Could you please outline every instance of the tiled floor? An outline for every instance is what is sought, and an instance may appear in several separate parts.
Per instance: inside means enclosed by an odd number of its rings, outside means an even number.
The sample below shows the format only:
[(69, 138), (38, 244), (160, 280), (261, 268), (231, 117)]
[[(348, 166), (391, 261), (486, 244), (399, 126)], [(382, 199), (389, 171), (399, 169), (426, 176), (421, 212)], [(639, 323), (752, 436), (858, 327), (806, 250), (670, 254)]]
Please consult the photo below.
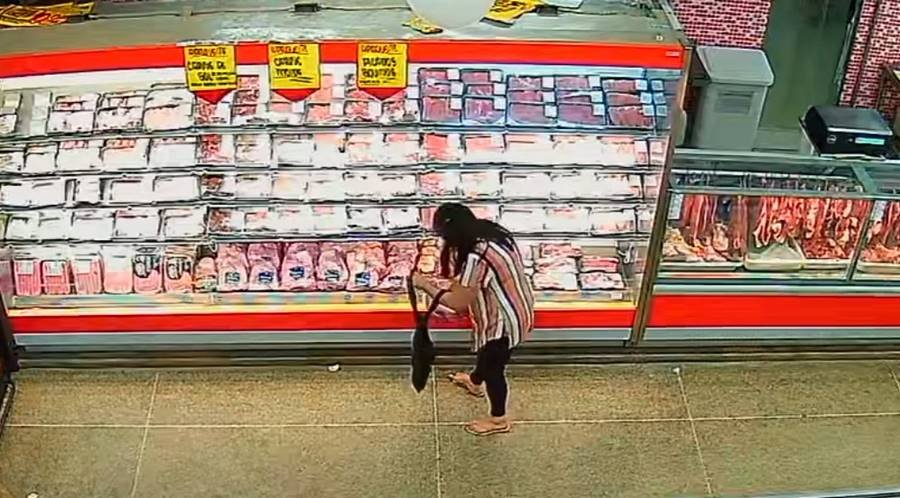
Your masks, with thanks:
[(263, 369), (124, 371), (28, 371), (18, 375), (18, 392), (9, 424), (0, 441), (0, 484), (14, 497), (282, 497), (416, 497), (745, 496), (853, 489), (900, 488), (900, 363), (850, 362), (530, 368), (518, 367), (511, 372), (511, 410), (519, 422), (511, 434), (479, 439), (462, 432), (462, 423), (485, 412), (484, 402), (461, 394), (439, 375), (429, 389), (418, 395), (409, 388), (406, 370), (348, 369), (337, 373), (306, 369)]

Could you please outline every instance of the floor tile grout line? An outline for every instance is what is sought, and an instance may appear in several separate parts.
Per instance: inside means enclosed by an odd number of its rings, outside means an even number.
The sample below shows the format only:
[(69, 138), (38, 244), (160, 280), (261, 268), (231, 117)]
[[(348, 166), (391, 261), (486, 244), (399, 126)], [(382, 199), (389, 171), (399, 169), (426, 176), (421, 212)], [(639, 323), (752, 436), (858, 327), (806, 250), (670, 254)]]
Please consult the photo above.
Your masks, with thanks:
[[(47, 428), (70, 429), (74, 428), (93, 429), (143, 429), (148, 427), (152, 429), (250, 429), (295, 428), (391, 428), (414, 427), (458, 427), (466, 425), (468, 421), (458, 421), (438, 422), (421, 422), (399, 423), (393, 422), (303, 423), (247, 424), (152, 424), (96, 424), (10, 423), (6, 427), (15, 428)], [(760, 415), (737, 416), (638, 418), (598, 419), (521, 420), (517, 420), (516, 425), (532, 426), (549, 425), (588, 425), (661, 423), (698, 422), (733, 422), (779, 420), (814, 420), (819, 419), (900, 417), (900, 412), (860, 412), (851, 413)]]
[(433, 409), (433, 426), (434, 430), (436, 477), (436, 498), (442, 498), (443, 493), (442, 486), (442, 460), (440, 440), (440, 421), (439, 417), (438, 390), (436, 378), (437, 373), (433, 365), (431, 378)]
[(887, 367), (890, 374), (898, 391), (899, 393), (900, 391), (900, 379), (897, 375), (892, 365), (888, 364)]
[(130, 494), (131, 498), (135, 497), (137, 492), (141, 468), (151, 425), (152, 417), (161, 374), (156, 373), (154, 379), (150, 400), (143, 428), (143, 432), (141, 444), (139, 449), (137, 461)]
[(703, 475), (707, 493), (711, 497), (713, 493), (712, 485), (707, 466), (704, 459), (702, 450), (695, 421), (693, 417), (683, 380), (682, 371), (682, 367), (680, 366), (675, 368), (675, 372), (677, 379), (682, 399), (692, 434), (697, 454)]

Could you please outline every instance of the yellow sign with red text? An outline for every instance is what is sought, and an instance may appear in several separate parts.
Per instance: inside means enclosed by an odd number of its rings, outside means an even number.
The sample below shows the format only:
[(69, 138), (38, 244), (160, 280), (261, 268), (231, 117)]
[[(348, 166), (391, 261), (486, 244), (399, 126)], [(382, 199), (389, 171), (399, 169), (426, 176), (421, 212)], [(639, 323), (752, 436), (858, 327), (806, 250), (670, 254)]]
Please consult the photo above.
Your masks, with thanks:
[(379, 98), (387, 98), (406, 88), (408, 79), (408, 44), (399, 42), (359, 42), (357, 52), (357, 87)]
[(201, 98), (215, 104), (237, 87), (237, 68), (235, 54), (235, 47), (231, 45), (191, 45), (184, 47), (185, 70), (188, 89), (196, 94)]
[(268, 48), (268, 65), (270, 85), (272, 90), (290, 100), (302, 100), (321, 87), (321, 70), (319, 45), (315, 43), (269, 43)]

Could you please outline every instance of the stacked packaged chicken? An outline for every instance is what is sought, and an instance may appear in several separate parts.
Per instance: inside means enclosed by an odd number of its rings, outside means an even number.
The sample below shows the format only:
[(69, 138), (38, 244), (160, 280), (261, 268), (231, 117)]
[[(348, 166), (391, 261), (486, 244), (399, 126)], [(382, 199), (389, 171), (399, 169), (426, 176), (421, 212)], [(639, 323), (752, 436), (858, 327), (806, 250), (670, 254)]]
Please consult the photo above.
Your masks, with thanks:
[[(6, 216), (0, 233), (15, 246), (14, 276), (18, 296), (238, 292), (400, 291), (417, 257), (420, 271), (437, 272), (438, 247), (434, 241), (418, 242), (429, 233), (435, 206), (450, 201), (467, 203), (478, 215), (509, 227), (521, 243), (536, 288), (545, 291), (617, 291), (625, 288), (625, 255), (648, 236), (666, 148), (666, 116), (680, 75), (675, 71), (586, 69), (579, 75), (570, 67), (414, 67), (407, 87), (382, 100), (357, 87), (352, 66), (328, 65), (321, 76), (321, 87), (301, 102), (290, 101), (270, 89), (264, 68), (241, 69), (236, 90), (215, 104), (197, 98), (178, 82), (153, 82), (142, 86), (86, 91), (28, 90), (0, 95), (0, 204)], [(589, 243), (557, 243), (578, 238)]]

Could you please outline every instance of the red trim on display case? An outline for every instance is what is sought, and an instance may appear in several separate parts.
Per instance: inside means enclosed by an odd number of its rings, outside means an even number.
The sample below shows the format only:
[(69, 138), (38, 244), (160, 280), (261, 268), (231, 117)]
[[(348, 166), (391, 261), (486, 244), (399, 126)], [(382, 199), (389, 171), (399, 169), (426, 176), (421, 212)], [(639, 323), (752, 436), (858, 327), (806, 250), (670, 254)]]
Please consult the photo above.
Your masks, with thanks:
[[(357, 312), (346, 312), (236, 313), (152, 314), (136, 315), (102, 315), (20, 316), (11, 318), (13, 329), (17, 333), (142, 332), (237, 331), (306, 331), (339, 330), (360, 331), (410, 329), (414, 327), (409, 311), (373, 311)], [(553, 329), (596, 328), (630, 328), (634, 317), (634, 309), (616, 309), (612, 310), (541, 310), (536, 313), (536, 328)], [(439, 318), (433, 321), (433, 329), (458, 329), (469, 327), (466, 320)]]
[(702, 327), (889, 327), (900, 326), (900, 296), (876, 295), (770, 295), (662, 295), (653, 297), (649, 327), (665, 328)]
[[(485, 63), (622, 66), (682, 70), (685, 50), (679, 45), (657, 45), (590, 43), (469, 41), (409, 41), (409, 62), (414, 63)], [(0, 78), (79, 72), (180, 67), (184, 65), (183, 47), (176, 45), (120, 47), (75, 51), (25, 54), (0, 57)], [(353, 63), (356, 59), (356, 41), (321, 41), (321, 63)], [(237, 64), (258, 65), (267, 64), (267, 45), (262, 43), (238, 43), (236, 51)]]

